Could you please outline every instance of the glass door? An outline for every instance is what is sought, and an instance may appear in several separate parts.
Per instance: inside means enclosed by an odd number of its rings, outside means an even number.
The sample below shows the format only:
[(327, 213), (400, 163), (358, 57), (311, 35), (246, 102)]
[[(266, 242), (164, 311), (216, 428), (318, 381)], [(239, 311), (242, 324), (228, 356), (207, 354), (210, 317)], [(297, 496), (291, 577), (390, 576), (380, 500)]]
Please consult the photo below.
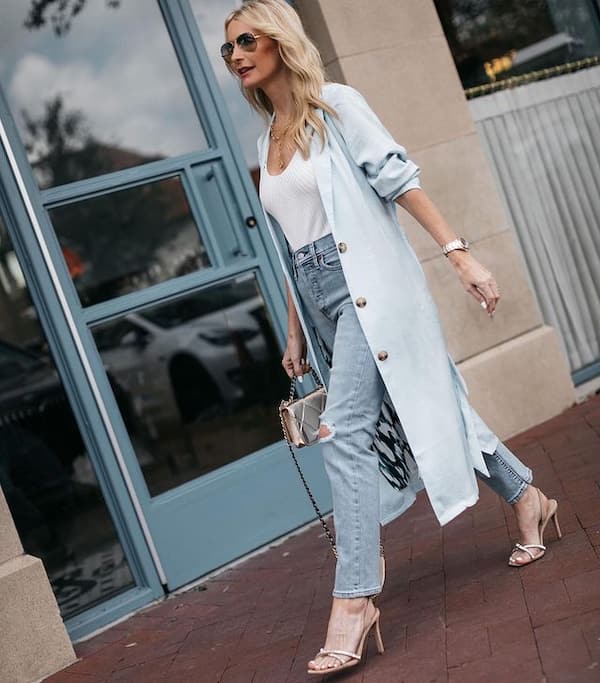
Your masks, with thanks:
[[(76, 325), (114, 435), (114, 451), (102, 454), (110, 468), (117, 459), (135, 497), (169, 589), (175, 588), (309, 520), (313, 516), (282, 443), (276, 406), (289, 387), (280, 364), (285, 325), (285, 301), (272, 247), (263, 228), (253, 184), (192, 13), (187, 2), (88, 2), (75, 12), (72, 5), (15, 2), (4, 13), (0, 29), (1, 83), (16, 145), (20, 150), (45, 243)], [(328, 502), (320, 458), (313, 450), (302, 458), (317, 495)]]

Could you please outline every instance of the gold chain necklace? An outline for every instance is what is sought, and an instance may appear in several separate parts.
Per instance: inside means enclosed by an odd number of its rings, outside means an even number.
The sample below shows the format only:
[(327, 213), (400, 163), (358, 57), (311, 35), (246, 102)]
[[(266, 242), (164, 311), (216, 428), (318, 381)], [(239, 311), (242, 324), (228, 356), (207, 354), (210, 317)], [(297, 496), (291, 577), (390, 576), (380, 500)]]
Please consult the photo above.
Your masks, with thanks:
[(278, 160), (278, 165), (280, 170), (284, 170), (283, 151), (283, 147), (282, 138), (285, 139), (289, 129), (289, 123), (283, 130), (283, 134), (280, 130), (276, 132), (274, 127), (275, 119), (271, 125), (270, 131), (270, 135), (271, 139), (275, 141)]

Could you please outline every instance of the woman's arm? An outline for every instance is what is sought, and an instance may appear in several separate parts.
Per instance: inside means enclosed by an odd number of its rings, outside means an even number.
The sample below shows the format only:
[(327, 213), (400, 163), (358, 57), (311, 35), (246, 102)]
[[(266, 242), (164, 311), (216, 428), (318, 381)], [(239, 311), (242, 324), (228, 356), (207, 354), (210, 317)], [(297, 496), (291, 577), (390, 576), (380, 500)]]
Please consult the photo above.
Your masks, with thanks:
[[(456, 269), (459, 278), (465, 290), (474, 296), (480, 303), (485, 301), (488, 314), (492, 317), (500, 297), (497, 285), (491, 273), (485, 268), (468, 252), (461, 250), (454, 250), (448, 253), (448, 258)], [(394, 200), (416, 219), (422, 227), (426, 229), (440, 247), (458, 237), (451, 228), (432, 201), (422, 189), (416, 188), (406, 191)]]
[[(432, 236), (440, 246), (457, 237), (420, 186), (418, 166), (408, 158), (406, 149), (396, 141), (385, 127), (360, 93), (352, 87), (341, 84), (329, 84), (326, 91), (326, 99), (336, 110), (339, 116), (337, 123), (350, 155), (354, 161), (363, 171), (369, 183), (381, 198), (387, 201), (395, 201), (408, 211)], [(479, 302), (485, 302), (488, 314), (492, 317), (499, 297), (498, 288), (490, 272), (480, 264), (467, 252), (457, 250), (449, 253), (448, 257), (457, 271), (464, 288)]]
[(310, 365), (307, 360), (306, 355), (307, 348), (305, 338), (289, 287), (286, 280), (286, 287), (288, 306), (288, 324), (287, 345), (282, 360), (282, 365), (290, 378), (295, 374), (302, 382), (302, 375), (310, 371)]

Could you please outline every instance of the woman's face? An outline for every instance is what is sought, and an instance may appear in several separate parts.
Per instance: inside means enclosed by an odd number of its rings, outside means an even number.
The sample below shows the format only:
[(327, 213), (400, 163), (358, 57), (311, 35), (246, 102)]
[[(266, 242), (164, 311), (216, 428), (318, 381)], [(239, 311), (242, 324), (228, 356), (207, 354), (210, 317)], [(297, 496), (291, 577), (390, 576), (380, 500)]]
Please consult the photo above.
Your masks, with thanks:
[[(227, 27), (226, 40), (232, 42), (234, 46), (230, 64), (232, 69), (240, 79), (245, 88), (264, 88), (268, 83), (281, 73), (284, 66), (279, 53), (276, 41), (266, 36), (262, 36), (261, 32), (239, 20), (232, 20)], [(255, 51), (245, 51), (237, 45), (235, 41), (238, 36), (246, 31), (258, 36)]]

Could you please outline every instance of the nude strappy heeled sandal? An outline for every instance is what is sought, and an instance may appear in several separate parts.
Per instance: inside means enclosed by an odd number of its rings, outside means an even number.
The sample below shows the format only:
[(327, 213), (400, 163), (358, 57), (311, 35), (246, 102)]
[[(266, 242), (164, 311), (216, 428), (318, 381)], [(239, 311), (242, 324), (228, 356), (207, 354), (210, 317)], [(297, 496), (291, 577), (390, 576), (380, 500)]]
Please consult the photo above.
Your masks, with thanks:
[[(328, 650), (321, 648), (315, 658), (316, 659), (321, 656), (330, 656), (341, 662), (339, 666), (328, 667), (321, 669), (308, 669), (307, 673), (313, 675), (327, 675), (351, 668), (359, 663), (362, 657), (366, 641), (371, 629), (375, 628), (375, 634), (377, 649), (381, 655), (384, 651), (384, 647), (379, 624), (380, 611), (377, 607), (375, 613), (368, 625), (364, 629), (360, 639), (357, 653), (336, 649), (332, 649)], [(348, 657), (351, 659), (345, 660), (341, 657)]]
[[(558, 539), (562, 538), (562, 533), (559, 526), (557, 514), (558, 502), (554, 499), (548, 499), (549, 507), (548, 511), (545, 517), (543, 515), (543, 505), (540, 490), (537, 488), (540, 505), (540, 519), (538, 527), (540, 538), (540, 544), (521, 544), (516, 542), (508, 561), (509, 566), (516, 567), (520, 567), (525, 566), (541, 558), (545, 555), (546, 547), (543, 543), (543, 539), (544, 531), (551, 518), (557, 534)], [(517, 562), (512, 560), (512, 556), (517, 551), (526, 552), (530, 559), (523, 562)], [(532, 553), (532, 549), (537, 549), (541, 551), (536, 554)]]

